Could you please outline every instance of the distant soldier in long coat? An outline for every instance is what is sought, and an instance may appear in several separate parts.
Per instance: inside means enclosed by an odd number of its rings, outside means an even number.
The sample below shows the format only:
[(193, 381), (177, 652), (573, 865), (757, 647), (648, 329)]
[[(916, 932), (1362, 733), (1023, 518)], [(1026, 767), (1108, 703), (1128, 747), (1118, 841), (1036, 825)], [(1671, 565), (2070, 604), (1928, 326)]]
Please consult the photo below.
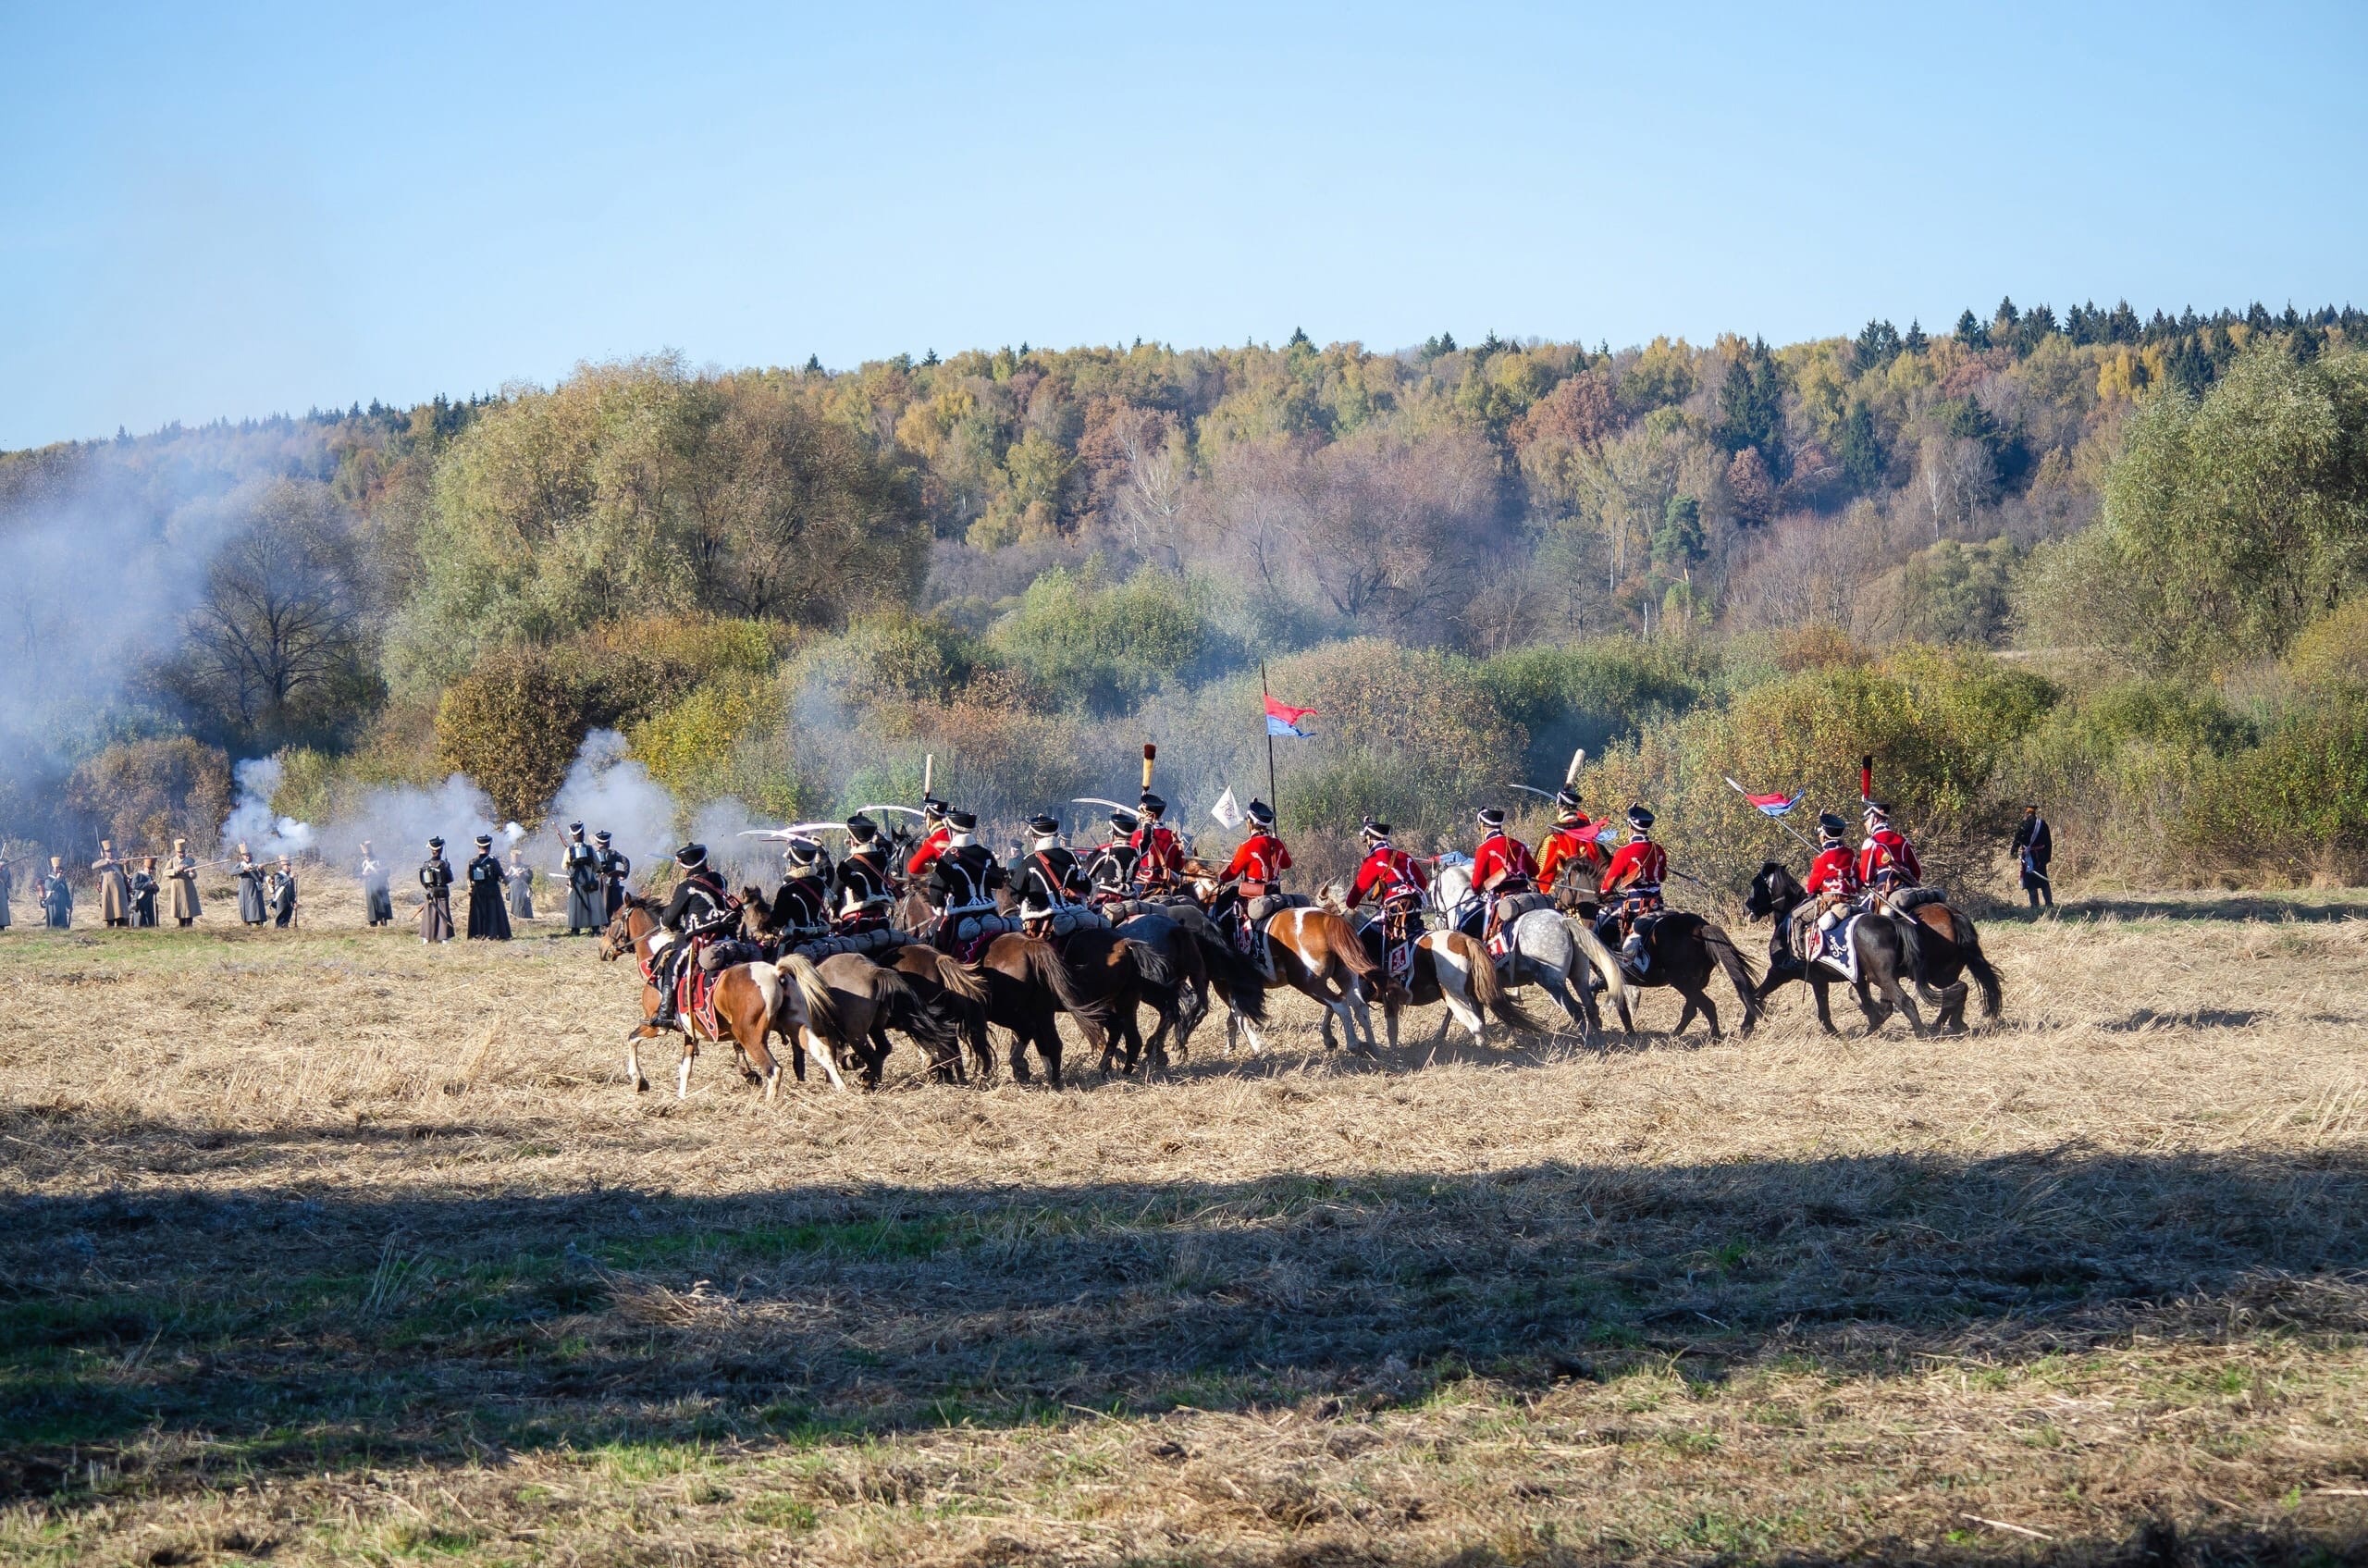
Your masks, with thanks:
[(202, 912), (196, 883), (197, 863), (187, 852), (187, 839), (175, 839), (173, 846), (173, 854), (166, 867), (166, 877), (170, 883), (170, 908), (179, 927), (190, 927)]
[(102, 907), (103, 924), (109, 928), (129, 927), (130, 923), (130, 891), (124, 863), (116, 856), (110, 840), (101, 839), (99, 858), (92, 864), (96, 875)]
[(569, 824), (563, 860), (569, 886), (568, 917), (570, 936), (603, 929), (607, 922), (602, 915), (601, 880), (598, 855), (584, 838), (585, 830), (581, 821)]
[(536, 918), (533, 901), (534, 869), (525, 863), (524, 846), (512, 846), (507, 869), (510, 913), (514, 920), (531, 920)]
[(13, 892), (13, 872), (4, 853), (0, 853), (0, 932), (8, 929), (12, 921), (10, 901)]
[(297, 911), (298, 891), (297, 883), (289, 856), (279, 856), (268, 881), (268, 902), (276, 929), (288, 929), (294, 923)]
[(506, 876), (500, 858), (492, 853), (490, 834), (478, 834), (474, 842), (477, 852), (467, 867), (468, 891), (467, 938), (474, 940), (510, 941), (512, 934), (504, 900)]
[(392, 924), (392, 913), (389, 873), (384, 865), (376, 859), (371, 841), (363, 841), (360, 846), (361, 860), (357, 874), (365, 898), (365, 924), (372, 928)]
[(453, 878), (452, 868), (443, 856), (444, 840), (438, 835), (428, 840), (429, 858), (419, 870), (419, 879), (426, 896), (420, 914), (421, 941), (427, 944), (441, 944), (452, 940), (454, 933), (450, 907), (450, 889)]
[(610, 833), (604, 830), (596, 833), (595, 837), (605, 895), (600, 924), (605, 927), (623, 907), (627, 896), (627, 883), (632, 869), (630, 858), (610, 846)]
[(40, 901), (44, 916), (44, 924), (50, 929), (70, 929), (73, 901), (70, 886), (63, 871), (61, 858), (52, 856), (49, 873), (37, 883)]
[(240, 917), (242, 923), (251, 927), (262, 926), (268, 918), (265, 886), (267, 871), (254, 861), (246, 844), (238, 845), (238, 862), (233, 870), (239, 883), (238, 899)]
[(132, 913), (131, 924), (136, 928), (152, 929), (158, 925), (157, 904), (160, 886), (157, 877), (157, 858), (147, 856), (130, 880)]

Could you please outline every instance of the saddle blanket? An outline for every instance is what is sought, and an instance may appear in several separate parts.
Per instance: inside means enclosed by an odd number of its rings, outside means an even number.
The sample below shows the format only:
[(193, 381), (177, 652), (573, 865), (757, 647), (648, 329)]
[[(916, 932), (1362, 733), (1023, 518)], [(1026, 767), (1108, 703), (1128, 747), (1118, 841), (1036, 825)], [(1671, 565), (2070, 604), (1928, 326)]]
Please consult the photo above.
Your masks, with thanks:
[(1812, 960), (1821, 963), (1842, 974), (1849, 982), (1856, 983), (1858, 972), (1855, 942), (1853, 934), (1859, 922), (1867, 917), (1862, 914), (1854, 914), (1829, 929), (1820, 931), (1812, 925)]

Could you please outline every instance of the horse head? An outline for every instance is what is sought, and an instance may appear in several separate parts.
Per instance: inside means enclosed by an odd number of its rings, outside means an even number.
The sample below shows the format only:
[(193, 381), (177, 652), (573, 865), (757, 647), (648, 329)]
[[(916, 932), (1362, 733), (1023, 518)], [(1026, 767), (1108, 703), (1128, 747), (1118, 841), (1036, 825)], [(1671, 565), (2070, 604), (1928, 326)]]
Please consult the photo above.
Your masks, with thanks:
[(1782, 916), (1807, 896), (1805, 890), (1780, 861), (1765, 861), (1753, 881), (1750, 892), (1742, 907), (1753, 920)]

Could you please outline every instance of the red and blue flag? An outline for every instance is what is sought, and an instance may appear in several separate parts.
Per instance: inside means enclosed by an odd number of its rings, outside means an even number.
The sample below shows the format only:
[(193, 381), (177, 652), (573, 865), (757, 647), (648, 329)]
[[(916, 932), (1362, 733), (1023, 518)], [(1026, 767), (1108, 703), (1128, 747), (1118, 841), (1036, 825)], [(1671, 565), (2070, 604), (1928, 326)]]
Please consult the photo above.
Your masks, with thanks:
[(1268, 694), (1264, 698), (1264, 710), (1267, 734), (1271, 736), (1311, 737), (1314, 733), (1308, 722), (1316, 712), (1311, 708), (1298, 708), (1280, 702)]
[(1729, 783), (1745, 796), (1748, 802), (1765, 815), (1771, 818), (1782, 818), (1794, 809), (1805, 796), (1805, 791), (1788, 796), (1780, 792), (1771, 794), (1759, 794), (1750, 792), (1730, 778)]

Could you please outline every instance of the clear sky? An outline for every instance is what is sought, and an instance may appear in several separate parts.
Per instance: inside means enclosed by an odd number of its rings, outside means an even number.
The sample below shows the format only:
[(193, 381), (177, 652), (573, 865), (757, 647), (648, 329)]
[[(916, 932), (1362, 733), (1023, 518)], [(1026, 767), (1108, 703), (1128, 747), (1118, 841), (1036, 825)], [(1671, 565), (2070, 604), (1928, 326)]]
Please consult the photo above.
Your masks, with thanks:
[(1394, 348), (1445, 330), (1626, 341), (1736, 329), (1782, 340), (1853, 329), (1872, 315), (1945, 325), (1966, 305), (2128, 298), (2138, 308), (2368, 302), (2368, 5), (1774, 6), (113, 6), (0, 2), (0, 448), (241, 415), (552, 381), (575, 362), (676, 348), (697, 364), (852, 364), (905, 351), (1160, 340), (1188, 346), (1310, 335)]

